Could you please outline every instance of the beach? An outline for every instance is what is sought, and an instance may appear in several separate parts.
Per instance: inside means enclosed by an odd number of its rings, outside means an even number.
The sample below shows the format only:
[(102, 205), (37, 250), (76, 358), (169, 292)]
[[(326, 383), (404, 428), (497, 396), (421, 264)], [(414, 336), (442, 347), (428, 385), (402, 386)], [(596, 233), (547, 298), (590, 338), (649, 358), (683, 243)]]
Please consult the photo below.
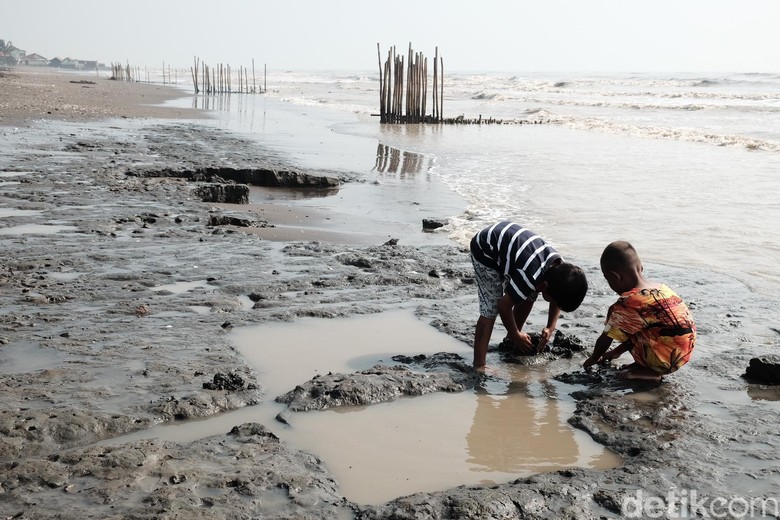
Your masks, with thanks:
[(176, 89), (160, 85), (118, 81), (106, 81), (106, 71), (96, 74), (68, 72), (41, 67), (26, 69), (23, 74), (14, 74), (7, 71), (0, 71), (3, 76), (3, 98), (0, 104), (1, 115), (0, 124), (7, 126), (26, 126), (34, 122), (57, 121), (85, 121), (109, 118), (143, 118), (164, 117), (182, 119), (204, 117), (196, 111), (187, 108), (177, 109), (159, 107), (163, 102), (177, 98)]
[[(170, 103), (182, 95), (178, 89), (21, 68), (0, 75), (0, 241), (4, 250), (0, 267), (0, 389), (4, 395), (0, 419), (0, 514), (8, 518), (610, 518), (652, 516), (657, 507), (672, 513), (694, 494), (709, 508), (735, 504), (734, 496), (763, 505), (780, 492), (776, 419), (780, 397), (776, 387), (747, 382), (742, 376), (751, 358), (775, 354), (778, 301), (756, 292), (734, 277), (702, 268), (647, 262), (648, 271), (680, 288), (696, 317), (703, 347), (692, 363), (657, 387), (618, 382), (610, 366), (588, 374), (579, 369), (586, 353), (539, 358), (539, 365), (504, 363), (496, 349), (502, 330), (496, 330), (490, 359), (504, 368), (497, 379), (484, 380), (471, 371), (470, 343), (478, 310), (468, 249), (443, 230), (422, 231), (423, 218), (447, 219), (463, 211), (466, 201), (432, 181), (410, 195), (399, 170), (369, 175), (317, 165), (317, 153), (291, 159), (249, 137), (206, 123), (215, 114)], [(295, 428), (296, 416), (330, 408), (375, 407), (393, 401), (444, 398), (432, 406), (447, 409), (458, 395), (520, 392), (542, 386), (530, 402), (571, 404), (562, 422), (591, 444), (615, 457), (600, 466), (579, 461), (533, 471), (511, 469), (503, 482), (486, 478), (465, 484), (364, 501), (346, 497), (325, 455), (296, 448), (285, 440), (284, 428)], [(207, 170), (294, 172), (299, 177), (328, 177), (339, 185), (325, 190), (252, 186), (248, 204), (203, 201), (200, 186), (232, 184)], [(588, 275), (591, 292), (581, 308), (561, 318), (560, 330), (589, 348), (613, 297), (600, 274), (596, 256), (572, 254)], [(308, 321), (351, 322), (313, 369), (296, 371), (312, 353), (294, 354), (306, 339), (272, 335), (264, 326), (302, 325)], [(172, 440), (142, 432), (166, 426), (218, 431), (192, 440)], [(387, 315), (389, 343), (379, 357), (370, 347), (375, 319)], [(350, 450), (349, 434), (337, 417), (329, 419), (342, 455)], [(289, 380), (261, 370), (275, 358), (289, 362)], [(267, 420), (238, 420), (255, 407), (270, 410)], [(281, 413), (275, 397), (302, 388)], [(392, 332), (418, 326), (428, 330), (395, 340)], [(531, 316), (530, 327), (539, 329), (544, 321), (543, 308)], [(342, 342), (351, 357), (333, 361)], [(309, 437), (323, 436), (312, 423)], [(378, 479), (387, 460), (373, 469)]]

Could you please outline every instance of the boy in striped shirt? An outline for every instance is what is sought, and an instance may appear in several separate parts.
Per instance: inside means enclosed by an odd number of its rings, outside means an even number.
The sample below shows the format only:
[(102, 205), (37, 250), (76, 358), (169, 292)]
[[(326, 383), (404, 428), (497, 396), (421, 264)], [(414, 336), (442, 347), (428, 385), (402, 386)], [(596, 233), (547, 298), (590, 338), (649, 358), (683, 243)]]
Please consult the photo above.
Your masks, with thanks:
[[(478, 290), (480, 313), (475, 329), (473, 366), (483, 372), (486, 362), (486, 356), (496, 317), (500, 316), (507, 333), (507, 338), (520, 350), (527, 353), (537, 353), (542, 351), (553, 334), (561, 311), (570, 312), (578, 308), (587, 292), (587, 280), (582, 269), (564, 261), (556, 250), (533, 232), (511, 221), (502, 221), (483, 229), (473, 237), (470, 247)], [(540, 292), (549, 305), (547, 325), (543, 330), (535, 352), (530, 338), (522, 329)]]

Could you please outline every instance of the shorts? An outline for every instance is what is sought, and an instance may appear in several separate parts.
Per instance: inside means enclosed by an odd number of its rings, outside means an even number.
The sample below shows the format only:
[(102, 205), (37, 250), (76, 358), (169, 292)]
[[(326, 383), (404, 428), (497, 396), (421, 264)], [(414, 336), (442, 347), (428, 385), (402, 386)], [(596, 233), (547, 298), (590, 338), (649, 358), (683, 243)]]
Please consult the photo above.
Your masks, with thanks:
[(498, 315), (498, 305), (504, 293), (506, 278), (499, 272), (486, 266), (477, 260), (476, 260), (472, 254), (471, 258), (474, 269), (478, 292), (480, 315), (486, 318), (495, 319)]
[(630, 352), (636, 364), (649, 368), (660, 375), (670, 374), (687, 364), (691, 357), (695, 340), (695, 333), (692, 333), (673, 337), (679, 343), (675, 344), (667, 344), (660, 340), (641, 345), (634, 345)]

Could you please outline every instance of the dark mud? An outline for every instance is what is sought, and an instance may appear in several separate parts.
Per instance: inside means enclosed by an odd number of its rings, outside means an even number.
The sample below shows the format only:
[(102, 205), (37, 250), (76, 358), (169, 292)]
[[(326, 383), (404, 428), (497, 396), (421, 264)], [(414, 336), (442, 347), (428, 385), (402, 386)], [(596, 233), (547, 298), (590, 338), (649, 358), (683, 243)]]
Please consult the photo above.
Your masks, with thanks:
[[(721, 497), (780, 497), (780, 438), (777, 434), (777, 388), (750, 383), (742, 377), (750, 360), (776, 352), (780, 339), (776, 331), (779, 301), (756, 296), (729, 276), (657, 265), (645, 265), (649, 278), (665, 280), (690, 302), (701, 335), (692, 363), (657, 386), (633, 385), (616, 380), (612, 366), (586, 373), (579, 368), (586, 354), (570, 347), (568, 355), (536, 355), (533, 360), (576, 387), (577, 411), (570, 421), (625, 458), (623, 466), (607, 471), (574, 469), (542, 474), (500, 485), (415, 494), (378, 506), (358, 506), (340, 497), (337, 484), (317, 456), (289, 450), (261, 425), (248, 424), (221, 435), (186, 444), (142, 440), (111, 447), (93, 443), (165, 421), (183, 421), (253, 404), (263, 396), (263, 385), (226, 338), (230, 327), (310, 316), (328, 318), (373, 313), (415, 301), (418, 314), (442, 331), (470, 344), (477, 311), (468, 252), (457, 245), (408, 247), (378, 236), (375, 246), (359, 247), (313, 242), (276, 243), (242, 232), (218, 216), (254, 219), (213, 207), (196, 196), (197, 180), (143, 174), (149, 172), (219, 168), (288, 170), (281, 160), (247, 142), (212, 129), (190, 124), (91, 124), (90, 128), (56, 123), (32, 130), (0, 129), (1, 171), (21, 173), (0, 192), (1, 207), (28, 211), (3, 217), (0, 275), (0, 379), (0, 513), (5, 518), (475, 518), (616, 518), (629, 515), (639, 496), (661, 498), (671, 517), (675, 511), (668, 498), (695, 495), (711, 506)], [(363, 403), (431, 391), (458, 391), (474, 381), (466, 360), (451, 360), (434, 367), (413, 358), (374, 373), (322, 377), (320, 393), (333, 399), (338, 377), (350, 377)], [(582, 308), (561, 318), (560, 329), (590, 348), (612, 297), (594, 261), (584, 260), (592, 289)], [(35, 224), (41, 234), (7, 234), (14, 226)], [(531, 329), (541, 328), (544, 316), (532, 315)], [(489, 356), (500, 362), (502, 354), (495, 346)], [(317, 384), (299, 383), (310, 394)]]

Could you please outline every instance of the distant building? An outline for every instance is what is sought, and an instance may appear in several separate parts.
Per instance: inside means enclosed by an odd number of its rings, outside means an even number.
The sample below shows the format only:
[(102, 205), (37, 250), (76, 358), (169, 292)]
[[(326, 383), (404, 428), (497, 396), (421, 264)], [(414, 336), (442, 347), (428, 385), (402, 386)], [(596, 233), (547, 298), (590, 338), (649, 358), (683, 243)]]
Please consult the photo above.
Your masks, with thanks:
[(24, 56), (19, 60), (20, 64), (30, 66), (44, 66), (48, 65), (49, 61), (44, 57), (38, 54), (35, 53)]
[(0, 51), (0, 66), (9, 66), (16, 65), (17, 61), (15, 58), (6, 52)]
[(78, 60), (71, 59), (70, 57), (67, 57), (63, 59), (62, 58), (60, 66), (61, 68), (70, 69), (76, 69), (77, 63)]
[(61, 67), (62, 61), (59, 57), (56, 57), (49, 60), (49, 66), (52, 67), (57, 67), (57, 68)]
[(8, 54), (12, 57), (18, 62), (22, 60), (26, 54), (26, 51), (18, 48), (12, 45), (9, 50), (8, 48), (7, 50), (7, 54)]

